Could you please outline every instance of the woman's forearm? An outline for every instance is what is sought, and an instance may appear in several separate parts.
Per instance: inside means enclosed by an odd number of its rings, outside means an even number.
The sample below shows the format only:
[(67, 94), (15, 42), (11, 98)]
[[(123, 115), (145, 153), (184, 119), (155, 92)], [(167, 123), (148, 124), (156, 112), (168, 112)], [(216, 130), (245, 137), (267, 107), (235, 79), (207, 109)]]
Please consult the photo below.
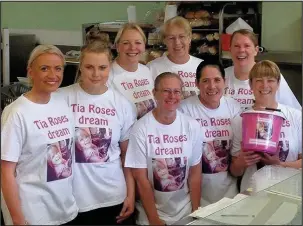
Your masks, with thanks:
[(132, 169), (123, 167), (123, 170), (126, 182), (127, 190), (127, 197), (134, 201), (135, 201), (135, 182), (131, 172), (131, 170)]
[(11, 216), (14, 225), (25, 225), (26, 220), (22, 212), (21, 206), (21, 202), (19, 198), (19, 193), (15, 177), (12, 175), (5, 173), (2, 168), (1, 179), (1, 187), (4, 199)]
[(121, 153), (121, 161), (124, 175), (126, 183), (127, 189), (127, 197), (131, 198), (131, 200), (135, 201), (135, 183), (134, 178), (133, 176), (130, 168), (126, 168), (124, 167), (126, 154), (128, 143), (128, 141), (125, 141), (120, 143)]
[(243, 175), (245, 171), (246, 167), (242, 164), (241, 163), (237, 157), (233, 157), (230, 167), (230, 172), (234, 177), (238, 177)]
[(145, 211), (149, 221), (150, 226), (151, 225), (157, 225), (159, 220), (159, 215), (158, 215), (155, 203), (154, 194), (153, 190), (150, 183), (148, 179), (139, 179), (141, 180), (137, 180), (137, 186), (141, 201), (142, 201), (143, 207)]
[(201, 163), (200, 163), (196, 166), (191, 167), (189, 176), (188, 181), (190, 196), (191, 201), (192, 205), (192, 212), (198, 209), (200, 205), (201, 193), (201, 186), (202, 176)]
[(280, 165), (284, 167), (296, 168), (297, 169), (302, 168), (302, 159), (299, 159), (299, 160), (288, 162), (281, 162)]

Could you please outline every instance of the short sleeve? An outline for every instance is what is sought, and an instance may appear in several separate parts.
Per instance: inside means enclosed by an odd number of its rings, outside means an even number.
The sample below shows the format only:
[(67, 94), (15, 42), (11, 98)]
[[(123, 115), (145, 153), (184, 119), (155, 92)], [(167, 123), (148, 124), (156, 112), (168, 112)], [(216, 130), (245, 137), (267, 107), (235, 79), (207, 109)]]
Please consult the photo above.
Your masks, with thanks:
[(290, 88), (282, 74), (281, 73), (281, 77), (280, 86), (278, 90), (276, 95), (278, 103), (282, 104), (301, 110), (302, 108), (300, 104)]
[(147, 152), (146, 141), (144, 138), (144, 136), (139, 134), (139, 131), (137, 131), (137, 127), (133, 127), (132, 132), (130, 133), (128, 146), (126, 154), (125, 165), (125, 167), (134, 168), (147, 168)]
[(22, 138), (24, 137), (22, 127), (22, 121), (20, 115), (16, 112), (11, 112), (11, 108), (5, 108), (2, 114), (1, 119), (1, 159), (6, 161), (17, 162), (18, 162), (20, 156), (22, 151), (23, 143), (24, 139)]
[(59, 88), (55, 93), (56, 96), (63, 99), (68, 103), (69, 91), (68, 87), (63, 87), (65, 88)]
[(187, 109), (186, 104), (187, 100), (185, 99), (184, 98), (181, 102), (181, 104), (179, 106), (178, 110), (183, 113), (187, 115), (189, 115), (189, 113)]
[(150, 62), (146, 65), (149, 69), (153, 80), (155, 80), (158, 75), (157, 76), (157, 72), (154, 66), (154, 62), (152, 61)]
[(129, 135), (131, 127), (132, 127), (136, 120), (137, 116), (135, 105), (133, 104), (129, 101), (125, 99), (124, 98), (123, 103), (124, 103), (122, 107), (123, 115), (123, 122), (121, 131), (120, 142), (122, 142), (129, 139)]
[(190, 161), (190, 166), (194, 166), (200, 163), (202, 157), (203, 149), (204, 136), (203, 135), (202, 129), (198, 122), (194, 121), (191, 122), (194, 124), (193, 129), (193, 146), (192, 161)]
[(242, 135), (242, 117), (239, 115), (236, 116), (236, 117), (231, 120), (231, 125), (233, 133), (232, 146), (231, 151), (231, 155), (233, 156), (237, 156), (241, 149)]
[(231, 110), (232, 118), (233, 118), (240, 114), (242, 110), (241, 106), (239, 102), (232, 98), (230, 98)]
[(113, 76), (114, 78), (113, 70), (111, 69), (109, 77), (106, 83), (106, 86), (109, 88), (113, 88)]

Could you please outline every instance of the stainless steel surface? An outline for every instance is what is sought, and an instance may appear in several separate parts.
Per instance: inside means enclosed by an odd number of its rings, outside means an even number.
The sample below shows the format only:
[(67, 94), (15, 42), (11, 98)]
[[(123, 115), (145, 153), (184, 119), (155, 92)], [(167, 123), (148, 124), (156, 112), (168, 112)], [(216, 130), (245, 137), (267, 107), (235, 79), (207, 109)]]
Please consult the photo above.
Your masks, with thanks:
[[(269, 225), (274, 224), (273, 221), (288, 221), (279, 223), (281, 224), (296, 225), (302, 225), (302, 184), (301, 186), (302, 178), (302, 171), (298, 169), (298, 173), (281, 182), (245, 198), (225, 208), (223, 208), (203, 218), (197, 219), (190, 217), (186, 217), (173, 225), (240, 225)], [(221, 217), (224, 215), (247, 215), (247, 217), (239, 217), (235, 216), (225, 217)], [(296, 209), (296, 210), (289, 209), (285, 212), (285, 205), (289, 205)], [(288, 210), (290, 213), (286, 213)]]

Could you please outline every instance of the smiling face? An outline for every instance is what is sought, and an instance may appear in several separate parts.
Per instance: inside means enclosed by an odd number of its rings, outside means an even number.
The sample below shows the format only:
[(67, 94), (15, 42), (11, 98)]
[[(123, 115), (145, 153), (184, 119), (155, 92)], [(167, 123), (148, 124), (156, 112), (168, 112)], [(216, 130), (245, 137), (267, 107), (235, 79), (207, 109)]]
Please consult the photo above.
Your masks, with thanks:
[(217, 159), (215, 153), (212, 151), (208, 149), (206, 149), (205, 156), (210, 162), (216, 160)]
[(92, 145), (92, 141), (90, 135), (84, 130), (78, 130), (80, 131), (76, 133), (77, 138), (77, 142), (80, 147), (82, 147), (82, 149), (86, 149), (91, 147)]
[(245, 35), (237, 33), (239, 34), (235, 34), (232, 40), (230, 48), (231, 58), (232, 56), (233, 63), (235, 67), (246, 68), (246, 67), (251, 68), (255, 61), (255, 56), (257, 55), (258, 51), (258, 46), (255, 46), (255, 45), (248, 35)]
[(91, 134), (94, 135), (100, 134), (99, 133), (99, 128), (97, 127), (90, 127), (89, 129)]
[(109, 57), (107, 53), (103, 53), (85, 52), (84, 55), (80, 65), (81, 75), (81, 80), (82, 84), (86, 87), (93, 87), (97, 88), (101, 86), (106, 84), (107, 81), (109, 76), (110, 66), (110, 62)]
[(277, 79), (273, 77), (255, 77), (254, 79), (253, 77), (250, 83), (251, 88), (253, 91), (255, 98), (256, 103), (257, 103), (266, 107), (268, 103), (274, 103), (275, 101), (276, 93), (279, 87), (279, 83)]
[(200, 94), (199, 94), (202, 104), (209, 108), (211, 108), (218, 107), (220, 102), (221, 97), (222, 97), (225, 84), (224, 80), (220, 72), (216, 67), (212, 66), (205, 66), (201, 72), (201, 76), (199, 81), (197, 85), (200, 91)]
[(172, 25), (168, 27), (165, 33), (164, 43), (167, 47), (169, 56), (173, 56), (174, 58), (181, 57), (187, 57), (189, 53), (190, 46), (191, 40), (190, 36), (186, 33), (185, 29), (179, 26), (173, 25)]
[(35, 59), (32, 63), (28, 68), (28, 74), (32, 80), (33, 82), (33, 88), (37, 90), (42, 93), (49, 93), (53, 92), (57, 90), (61, 84), (63, 77), (64, 66), (64, 62), (63, 60), (59, 55), (51, 53), (43, 53)]
[(157, 174), (160, 179), (167, 179), (169, 175), (167, 167), (161, 162), (156, 161), (158, 162), (156, 162), (156, 166), (155, 170)]
[(64, 149), (66, 146), (66, 141), (65, 140), (61, 140), (60, 142), (59, 140), (59, 145), (61, 149)]
[(50, 164), (54, 166), (61, 164), (63, 160), (62, 155), (58, 148), (56, 146), (52, 145), (53, 146), (49, 147), (48, 152), (48, 161), (52, 163)]
[(118, 43), (116, 44), (118, 55), (119, 53), (119, 59), (125, 62), (134, 63), (138, 63), (141, 57), (142, 53), (146, 52), (145, 51), (145, 46), (144, 39), (140, 33), (135, 29), (127, 29), (123, 31), (123, 32)]
[(179, 107), (182, 95), (182, 85), (180, 79), (179, 79), (175, 77), (169, 77), (171, 76), (162, 78), (157, 86), (153, 91), (155, 99), (157, 102), (157, 108), (160, 109), (164, 111), (173, 112)]

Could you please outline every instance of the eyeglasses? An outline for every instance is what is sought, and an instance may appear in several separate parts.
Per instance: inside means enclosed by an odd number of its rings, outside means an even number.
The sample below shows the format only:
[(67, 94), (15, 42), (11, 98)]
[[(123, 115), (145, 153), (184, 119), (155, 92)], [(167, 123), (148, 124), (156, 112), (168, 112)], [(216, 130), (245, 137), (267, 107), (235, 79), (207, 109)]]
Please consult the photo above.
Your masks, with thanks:
[(176, 90), (166, 89), (161, 89), (163, 90), (158, 90), (164, 94), (162, 95), (168, 96), (172, 94), (174, 94), (176, 96), (181, 96), (182, 95), (182, 91), (180, 90), (174, 89)]

